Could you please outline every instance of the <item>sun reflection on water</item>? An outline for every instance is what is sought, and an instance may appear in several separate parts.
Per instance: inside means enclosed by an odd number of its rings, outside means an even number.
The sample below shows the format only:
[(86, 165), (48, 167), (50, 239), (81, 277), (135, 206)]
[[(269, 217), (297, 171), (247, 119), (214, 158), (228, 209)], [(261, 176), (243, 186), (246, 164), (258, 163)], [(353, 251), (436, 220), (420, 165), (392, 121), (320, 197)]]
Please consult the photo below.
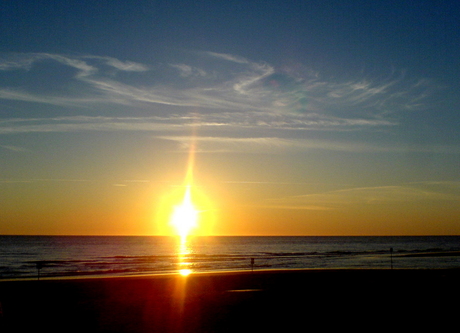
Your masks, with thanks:
[(193, 272), (192, 267), (192, 262), (190, 262), (190, 255), (192, 254), (192, 250), (189, 242), (189, 238), (187, 237), (180, 237), (179, 241), (178, 258), (178, 270), (179, 274), (183, 276), (187, 276), (191, 274)]

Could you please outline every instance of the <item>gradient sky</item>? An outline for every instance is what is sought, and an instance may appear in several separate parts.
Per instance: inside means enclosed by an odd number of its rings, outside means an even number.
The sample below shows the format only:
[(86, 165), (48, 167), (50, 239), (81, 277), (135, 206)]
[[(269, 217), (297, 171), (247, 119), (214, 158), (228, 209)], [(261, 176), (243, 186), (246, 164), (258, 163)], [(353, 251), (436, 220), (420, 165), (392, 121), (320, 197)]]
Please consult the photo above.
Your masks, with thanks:
[(193, 172), (194, 185), (208, 201), (205, 213), (210, 233), (220, 235), (460, 235), (460, 27), (460, 1), (355, 0), (351, 1), (217, 1), (90, 1), (14, 0), (0, 3), (0, 234), (155, 235), (164, 233), (158, 213), (168, 205), (166, 198), (183, 187), (192, 141), (196, 148)]

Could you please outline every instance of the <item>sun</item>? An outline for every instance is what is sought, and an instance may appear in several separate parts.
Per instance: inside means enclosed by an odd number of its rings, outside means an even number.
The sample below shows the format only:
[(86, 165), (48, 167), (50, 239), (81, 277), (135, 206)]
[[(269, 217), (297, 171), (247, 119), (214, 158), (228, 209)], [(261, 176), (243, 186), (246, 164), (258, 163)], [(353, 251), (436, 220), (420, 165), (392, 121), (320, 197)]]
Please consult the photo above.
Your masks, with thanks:
[(204, 185), (197, 185), (187, 182), (186, 185), (180, 185), (174, 186), (162, 196), (159, 201), (155, 206), (157, 208), (154, 227), (155, 225), (157, 235), (172, 236), (176, 236), (183, 239), (193, 236), (208, 236), (213, 234), (214, 229), (217, 219), (217, 214), (218, 210), (214, 200), (210, 200), (210, 196), (205, 193), (204, 189), (210, 189)]
[(174, 207), (174, 209), (171, 218), (171, 222), (172, 226), (176, 229), (177, 234), (183, 239), (187, 238), (191, 234), (192, 230), (196, 228), (198, 224), (198, 220), (199, 212), (194, 205), (192, 201), (191, 195), (191, 191), (190, 186), (187, 186), (182, 203)]

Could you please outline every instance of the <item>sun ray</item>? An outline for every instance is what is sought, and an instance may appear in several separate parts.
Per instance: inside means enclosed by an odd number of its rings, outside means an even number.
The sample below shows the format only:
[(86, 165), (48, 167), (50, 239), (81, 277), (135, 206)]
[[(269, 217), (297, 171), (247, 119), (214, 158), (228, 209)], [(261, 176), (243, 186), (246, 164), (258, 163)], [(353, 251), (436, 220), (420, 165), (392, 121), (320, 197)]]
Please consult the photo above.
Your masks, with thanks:
[(177, 233), (181, 238), (182, 243), (185, 243), (187, 237), (193, 229), (197, 227), (199, 213), (192, 200), (193, 171), (195, 160), (195, 152), (196, 144), (195, 139), (196, 135), (194, 131), (191, 137), (187, 167), (187, 170), (185, 180), (185, 193), (181, 204), (175, 206), (171, 218), (171, 223), (176, 230)]

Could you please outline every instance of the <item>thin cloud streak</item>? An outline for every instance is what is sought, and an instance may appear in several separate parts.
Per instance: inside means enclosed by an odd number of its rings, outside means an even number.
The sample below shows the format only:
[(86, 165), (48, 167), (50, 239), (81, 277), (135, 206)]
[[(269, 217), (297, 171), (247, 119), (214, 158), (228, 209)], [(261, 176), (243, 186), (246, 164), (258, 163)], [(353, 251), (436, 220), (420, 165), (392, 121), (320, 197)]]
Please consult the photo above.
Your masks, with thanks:
[(311, 209), (318, 206), (318, 210), (336, 210), (351, 205), (375, 205), (384, 204), (388, 205), (408, 203), (433, 202), (460, 202), (460, 188), (457, 182), (457, 187), (453, 191), (451, 186), (453, 182), (446, 182), (435, 189), (422, 186), (416, 186), (408, 184), (397, 186), (390, 186), (368, 187), (345, 189), (338, 190), (321, 193), (317, 193), (266, 200), (266, 205), (273, 208), (296, 209)]
[[(272, 137), (248, 137), (244, 138), (224, 137), (206, 137), (203, 136), (193, 139), (200, 144), (196, 152), (199, 153), (226, 152), (255, 153), (285, 153), (291, 151), (299, 152), (300, 151), (318, 150), (341, 151), (359, 153), (369, 152), (396, 153), (415, 153), (422, 152), (446, 154), (460, 154), (460, 148), (449, 146), (411, 146), (397, 147), (393, 145), (379, 145), (363, 142), (342, 142), (323, 139), (303, 139)], [(178, 143), (182, 150), (187, 151), (192, 138), (188, 136), (158, 136), (158, 138), (174, 141)]]
[(201, 52), (204, 54), (213, 57), (222, 59), (228, 61), (242, 64), (246, 64), (250, 62), (249, 61), (243, 57), (230, 54), (228, 54), (213, 52), (207, 51), (209, 52)]
[(364, 127), (395, 126), (392, 122), (381, 120), (373, 121), (362, 119), (351, 120), (334, 118), (322, 118), (317, 115), (308, 117), (294, 116), (290, 117), (284, 115), (254, 112), (238, 113), (227, 113), (195, 114), (171, 114), (167, 116), (127, 117), (78, 116), (43, 118), (13, 118), (0, 120), (0, 134), (27, 132), (38, 132), (78, 130), (157, 130), (159, 125), (164, 130), (174, 130), (180, 128), (188, 128), (192, 126), (204, 128), (211, 128), (224, 126), (234, 130), (241, 129), (299, 130), (351, 128), (359, 129)]
[(27, 152), (28, 150), (22, 147), (15, 146), (11, 145), (0, 145), (0, 148), (11, 151), (18, 152)]
[[(187, 115), (176, 114), (162, 117), (158, 116), (144, 117), (97, 117), (85, 116), (42, 118), (17, 118), (0, 120), (0, 135), (27, 133), (39, 133), (97, 131), (118, 132), (122, 131), (151, 132), (153, 136), (162, 139), (176, 142), (186, 150), (191, 139), (186, 133), (193, 127), (199, 128), (203, 131), (218, 128), (227, 128), (229, 133), (240, 134), (239, 138), (221, 134), (211, 136), (203, 134), (195, 139), (200, 143), (198, 152), (237, 152), (264, 151), (264, 149), (273, 153), (294, 150), (307, 150), (316, 149), (338, 151), (361, 152), (391, 152), (395, 153), (424, 152), (448, 154), (455, 154), (460, 153), (460, 148), (456, 146), (407, 144), (403, 145), (383, 144), (379, 145), (361, 141), (351, 141), (347, 142), (328, 139), (316, 139), (297, 138), (286, 136), (291, 130), (336, 130), (336, 128), (352, 128), (350, 122), (337, 120), (333, 121), (319, 120), (313, 121), (282, 119), (278, 116), (272, 117), (261, 117), (253, 119), (243, 119), (249, 114), (229, 114)], [(371, 126), (382, 126), (381, 122), (371, 123), (364, 121), (357, 121), (353, 127), (357, 130)], [(266, 129), (272, 131), (271, 136), (255, 135), (254, 130)], [(385, 121), (382, 125), (389, 126)], [(253, 132), (249, 137), (249, 132)]]

